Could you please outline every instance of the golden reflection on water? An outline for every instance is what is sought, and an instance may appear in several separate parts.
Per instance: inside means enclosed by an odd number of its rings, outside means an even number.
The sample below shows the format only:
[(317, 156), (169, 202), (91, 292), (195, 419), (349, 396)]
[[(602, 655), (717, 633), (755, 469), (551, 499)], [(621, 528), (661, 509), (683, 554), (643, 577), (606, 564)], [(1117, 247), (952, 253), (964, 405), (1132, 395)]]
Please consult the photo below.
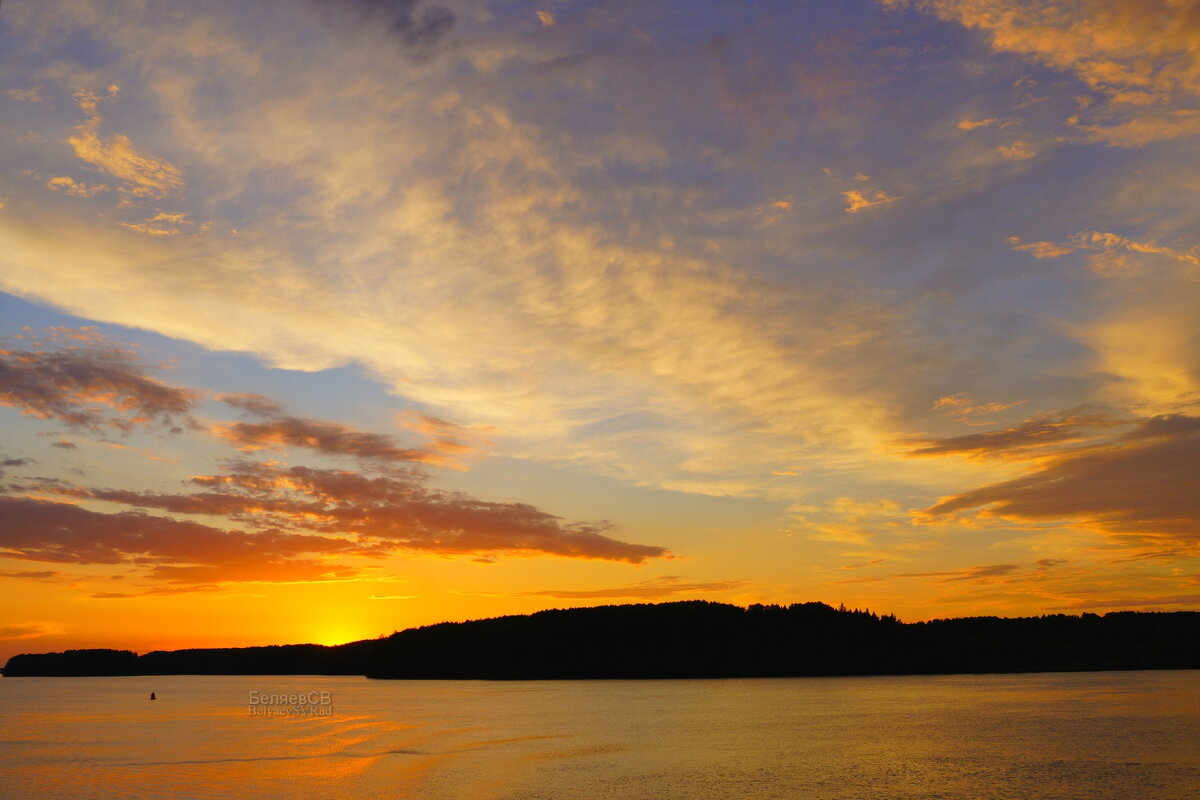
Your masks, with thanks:
[[(1200, 795), (1200, 671), (1040, 675), (700, 681), (397, 682), (338, 677), (21, 678), (0, 680), (0, 767), (6, 796), (60, 798), (401, 798), (473, 800), (528, 800), (804, 798), (811, 800), (974, 798), (1029, 800), (1125, 800), (1130, 797), (1193, 800)], [(247, 702), (250, 690), (290, 693), (327, 689), (333, 698), (331, 715), (251, 716)]]

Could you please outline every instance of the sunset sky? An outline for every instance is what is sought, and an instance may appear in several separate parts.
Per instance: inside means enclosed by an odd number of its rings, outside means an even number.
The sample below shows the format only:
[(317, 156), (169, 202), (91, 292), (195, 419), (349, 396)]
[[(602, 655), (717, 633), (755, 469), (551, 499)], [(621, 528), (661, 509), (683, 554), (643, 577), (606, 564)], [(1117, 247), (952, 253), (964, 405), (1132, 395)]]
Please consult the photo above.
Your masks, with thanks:
[(0, 655), (98, 646), (137, 649), (357, 640), (419, 624), (571, 606), (702, 598), (737, 603), (823, 601), (919, 618), (1200, 607), (1200, 2), (1189, 0), (796, 0), (790, 2), (386, 0), (4, 0), (0, 31)]

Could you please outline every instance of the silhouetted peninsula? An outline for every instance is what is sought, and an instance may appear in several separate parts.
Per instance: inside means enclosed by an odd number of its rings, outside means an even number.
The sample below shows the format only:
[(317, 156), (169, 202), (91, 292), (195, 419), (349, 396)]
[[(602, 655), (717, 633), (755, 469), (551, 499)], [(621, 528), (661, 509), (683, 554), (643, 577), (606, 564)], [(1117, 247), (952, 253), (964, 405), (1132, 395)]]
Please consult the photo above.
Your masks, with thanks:
[(82, 650), (13, 656), (4, 669), (5, 676), (220, 674), (323, 674), (405, 679), (528, 679), (758, 677), (1200, 668), (1200, 612), (1121, 612), (1017, 618), (974, 617), (905, 624), (890, 615), (832, 607), (823, 603), (739, 606), (703, 601), (554, 610), (458, 623), (444, 623), (406, 630), (384, 637), (329, 647), (311, 644), (150, 652), (139, 656), (127, 650)]

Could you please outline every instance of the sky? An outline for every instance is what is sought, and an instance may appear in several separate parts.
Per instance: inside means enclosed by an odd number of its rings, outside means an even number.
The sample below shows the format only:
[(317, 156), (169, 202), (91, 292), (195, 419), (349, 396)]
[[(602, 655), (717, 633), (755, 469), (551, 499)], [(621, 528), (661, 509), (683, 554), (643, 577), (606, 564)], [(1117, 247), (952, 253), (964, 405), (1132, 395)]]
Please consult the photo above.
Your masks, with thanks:
[(700, 599), (746, 604), (823, 601), (903, 618), (1200, 609), (1200, 158), (1200, 3), (1195, 0), (796, 0), (790, 2), (389, 0), (149, 2), (145, 0), (8, 0), (0, 11), (0, 656), (81, 647), (147, 649), (358, 640), (421, 624), (582, 605)]

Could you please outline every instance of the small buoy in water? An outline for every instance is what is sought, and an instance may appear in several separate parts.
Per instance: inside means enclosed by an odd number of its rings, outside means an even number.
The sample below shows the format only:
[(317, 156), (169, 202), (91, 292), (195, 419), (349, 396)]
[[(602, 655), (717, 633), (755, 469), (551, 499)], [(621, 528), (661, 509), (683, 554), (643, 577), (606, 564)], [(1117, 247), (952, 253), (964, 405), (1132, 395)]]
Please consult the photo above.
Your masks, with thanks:
[(156, 694), (153, 692), (151, 692), (149, 700), (156, 700)]

